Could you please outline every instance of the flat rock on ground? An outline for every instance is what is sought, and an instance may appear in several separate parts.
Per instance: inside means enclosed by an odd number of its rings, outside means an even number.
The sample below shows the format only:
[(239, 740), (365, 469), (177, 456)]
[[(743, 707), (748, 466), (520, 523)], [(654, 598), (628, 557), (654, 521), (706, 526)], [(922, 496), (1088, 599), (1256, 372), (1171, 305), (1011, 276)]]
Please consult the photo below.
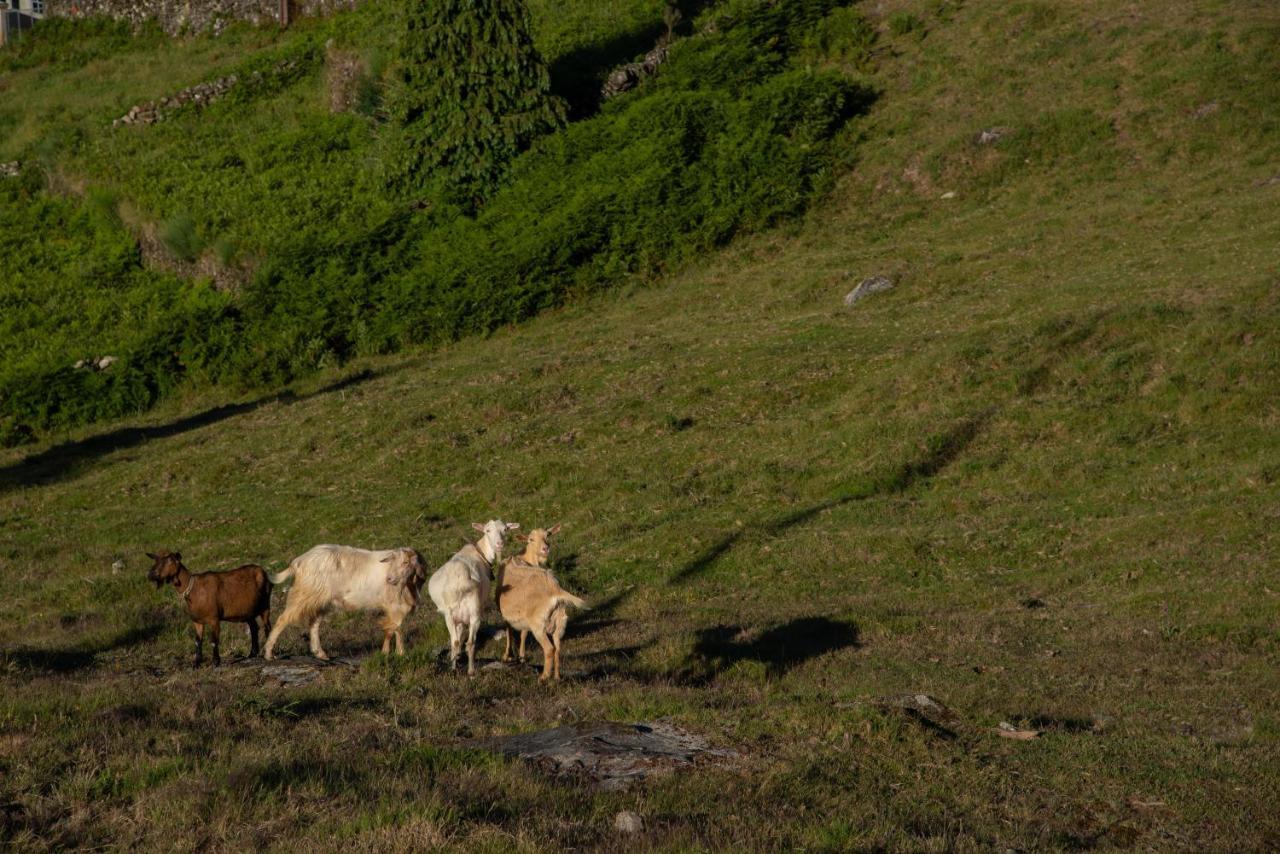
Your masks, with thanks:
[(844, 297), (844, 306), (852, 306), (867, 296), (876, 293), (892, 289), (895, 285), (894, 281), (887, 276), (877, 275), (864, 279), (851, 291)]
[(526, 760), (551, 776), (582, 782), (605, 791), (621, 789), (654, 773), (693, 765), (697, 762), (735, 757), (735, 751), (711, 748), (703, 737), (662, 721), (634, 724), (607, 722), (586, 723), (485, 740), (481, 745), (507, 756)]
[(307, 656), (288, 656), (266, 661), (260, 658), (247, 658), (234, 662), (236, 666), (259, 669), (263, 678), (276, 681), (285, 686), (308, 684), (317, 678), (324, 669), (340, 665), (355, 667), (361, 663), (364, 657), (338, 657), (325, 661)]

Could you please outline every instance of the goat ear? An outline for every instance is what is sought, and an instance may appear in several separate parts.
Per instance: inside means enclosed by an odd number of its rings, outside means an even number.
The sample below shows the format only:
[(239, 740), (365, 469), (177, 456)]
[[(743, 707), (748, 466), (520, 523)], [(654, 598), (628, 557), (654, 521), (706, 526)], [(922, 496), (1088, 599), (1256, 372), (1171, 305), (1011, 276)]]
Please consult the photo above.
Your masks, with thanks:
[(145, 553), (146, 557), (151, 558), (149, 559), (155, 560), (157, 559), (156, 555), (151, 553)]
[(547, 534), (553, 536), (559, 533), (562, 527), (562, 523), (557, 523), (549, 529), (548, 528)]
[(475, 530), (479, 532), (484, 532), (485, 528), (483, 524), (473, 522), (471, 527)]
[(171, 556), (174, 561), (179, 562), (182, 560), (182, 555), (178, 552), (174, 552)]
[(507, 530), (513, 530), (521, 528), (519, 523), (506, 523)]
[(516, 540), (520, 542), (527, 542), (529, 538), (523, 534), (517, 534), (515, 537)]

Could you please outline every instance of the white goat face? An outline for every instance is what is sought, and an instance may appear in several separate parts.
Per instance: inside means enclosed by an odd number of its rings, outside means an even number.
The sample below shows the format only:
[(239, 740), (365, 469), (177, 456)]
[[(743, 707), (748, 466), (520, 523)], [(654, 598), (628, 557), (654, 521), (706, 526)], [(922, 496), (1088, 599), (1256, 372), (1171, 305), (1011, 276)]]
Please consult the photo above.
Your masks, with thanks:
[(505, 543), (505, 538), (508, 531), (520, 528), (519, 523), (507, 523), (499, 519), (489, 521), (483, 525), (474, 522), (472, 527), (483, 534), (483, 539), (488, 543), (496, 560), (501, 557)]

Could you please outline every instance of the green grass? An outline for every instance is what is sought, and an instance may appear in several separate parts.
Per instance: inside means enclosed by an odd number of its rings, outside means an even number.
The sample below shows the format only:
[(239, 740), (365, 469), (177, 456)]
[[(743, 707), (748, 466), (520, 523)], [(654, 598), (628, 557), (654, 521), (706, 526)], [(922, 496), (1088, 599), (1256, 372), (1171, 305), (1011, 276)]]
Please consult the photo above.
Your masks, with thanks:
[[(137, 413), (182, 385), (212, 382), (266, 388), (355, 357), (438, 343), (524, 319), (576, 295), (675, 269), (694, 254), (800, 214), (829, 188), (851, 146), (849, 123), (874, 99), (870, 88), (833, 67), (811, 67), (825, 55), (813, 33), (838, 20), (834, 32), (858, 34), (837, 55), (865, 59), (873, 34), (835, 0), (800, 0), (778, 6), (755, 3), (701, 14), (693, 31), (674, 45), (660, 76), (626, 97), (585, 109), (576, 96), (599, 91), (596, 77), (632, 54), (604, 33), (594, 53), (572, 50), (569, 66), (551, 53), (556, 80), (573, 82), (566, 95), (579, 121), (536, 140), (512, 164), (509, 177), (474, 216), (461, 213), (444, 196), (401, 196), (383, 186), (399, 145), (374, 114), (329, 114), (321, 74), (325, 56), (375, 45), (368, 39), (395, 33), (392, 7), (374, 4), (328, 22), (313, 22), (269, 45), (249, 45), (216, 73), (240, 80), (228, 96), (206, 107), (174, 110), (155, 126), (118, 126), (105, 114), (64, 122), (36, 107), (26, 110), (49, 124), (38, 141), (23, 149), (28, 165), (22, 182), (0, 194), (5, 221), (25, 221), (46, 199), (36, 186), (43, 172), (51, 188), (79, 192), (90, 179), (121, 200), (113, 240), (139, 239), (145, 251), (116, 268), (108, 290), (151, 293), (149, 270), (186, 270), (193, 279), (240, 283), (231, 296), (208, 293), (196, 309), (123, 337), (101, 329), (97, 346), (120, 354), (119, 379), (95, 384), (70, 373), (71, 349), (45, 347), (36, 365), (0, 362), (0, 427), (10, 441), (104, 417)], [(67, 215), (66, 230), (40, 229), (31, 237), (48, 256), (86, 235), (68, 230), (80, 222)], [(5, 277), (0, 292), (23, 308), (28, 301), (16, 277)], [(113, 310), (94, 282), (83, 300), (97, 314)], [(79, 316), (43, 315), (47, 327), (76, 325)], [(46, 277), (66, 278), (75, 260), (64, 255), (64, 267), (43, 269)], [(74, 65), (50, 86), (68, 87), (81, 67)], [(354, 30), (367, 42), (346, 43)], [(49, 38), (72, 40), (57, 29)]]
[[(1075, 5), (892, 3), (925, 23), (925, 33), (888, 34), (874, 74), (883, 93), (857, 130), (856, 162), (821, 206), (797, 222), (694, 258), (673, 276), (579, 299), (523, 324), (428, 352), (360, 358), (273, 395), (186, 388), (145, 415), (0, 456), (0, 797), (2, 838), (18, 847), (332, 846), (493, 848), (624, 847), (611, 819), (622, 808), (646, 817), (645, 845), (661, 848), (1263, 850), (1280, 842), (1277, 591), (1280, 363), (1274, 120), (1273, 12), (1201, 2), (1117, 14), (1109, 3)], [(473, 681), (438, 673), (432, 655), (446, 637), (436, 614), (411, 617), (410, 656), (327, 673), (307, 688), (273, 688), (246, 667), (195, 672), (174, 593), (148, 587), (142, 551), (178, 547), (197, 569), (255, 560), (276, 568), (316, 542), (413, 546), (438, 565), (473, 522), (496, 515), (531, 525), (565, 522), (557, 554), (562, 582), (598, 605), (571, 623), (561, 686), (538, 686), (534, 672), (485, 672)], [(737, 763), (669, 776), (619, 794), (586, 793), (475, 750), (474, 739), (584, 719), (644, 720), (663, 715), (743, 754)], [(936, 695), (962, 717), (950, 741), (874, 706), (873, 698), (910, 692)], [(379, 640), (375, 619), (351, 615), (326, 624), (330, 652), (364, 653)], [(863, 275), (893, 273), (899, 286), (844, 310), (839, 300)], [(1025, 744), (994, 735), (1003, 721), (1047, 730)], [(997, 124), (1015, 131), (993, 147), (974, 146), (974, 133)], [(840, 642), (802, 644), (800, 630), (815, 625)], [(287, 654), (305, 648), (296, 630), (281, 640)], [(246, 642), (229, 630), (226, 653)]]

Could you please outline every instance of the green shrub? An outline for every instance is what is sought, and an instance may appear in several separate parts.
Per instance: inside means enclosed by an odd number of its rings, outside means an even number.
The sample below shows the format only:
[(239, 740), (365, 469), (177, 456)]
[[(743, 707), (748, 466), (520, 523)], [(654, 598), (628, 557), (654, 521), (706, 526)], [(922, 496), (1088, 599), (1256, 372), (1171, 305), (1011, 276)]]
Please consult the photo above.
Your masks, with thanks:
[(870, 53), (876, 37), (874, 28), (858, 10), (853, 8), (840, 8), (834, 10), (810, 30), (804, 41), (804, 56), (810, 62), (833, 61), (850, 65), (860, 70), (868, 70), (870, 63)]
[(41, 20), (38, 26), (21, 32), (0, 50), (0, 71), (13, 71), (40, 66), (68, 69), (79, 68), (94, 60), (110, 56), (127, 47), (158, 43), (166, 37), (154, 21), (148, 21), (135, 31), (129, 23), (104, 17), (72, 18), (51, 17)]
[(451, 200), (467, 205), (488, 197), (497, 187), (510, 161), (539, 136), (563, 124), (564, 106), (551, 96), (548, 71), (533, 44), (524, 0), (410, 0), (403, 16), (397, 95), (391, 107), (397, 133), (389, 175), (391, 185), (404, 192), (415, 193), (431, 187), (443, 190)]

